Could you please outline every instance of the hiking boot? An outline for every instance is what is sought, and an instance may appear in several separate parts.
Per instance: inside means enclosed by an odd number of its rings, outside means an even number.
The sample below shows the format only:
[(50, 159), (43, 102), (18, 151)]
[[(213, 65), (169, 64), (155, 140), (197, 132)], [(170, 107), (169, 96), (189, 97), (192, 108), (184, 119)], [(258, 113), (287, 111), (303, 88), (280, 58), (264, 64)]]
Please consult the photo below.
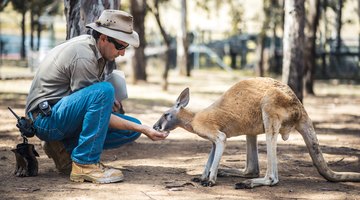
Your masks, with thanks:
[(42, 141), (41, 145), (42, 145), (44, 151), (49, 158), (52, 158), (59, 173), (69, 175), (71, 171), (71, 166), (72, 162), (70, 154), (65, 150), (64, 144), (60, 141)]
[(74, 181), (75, 182), (82, 182), (87, 181), (95, 183), (110, 183), (122, 181), (125, 178), (120, 170), (105, 166), (101, 163), (93, 164), (80, 164), (73, 162), (72, 163), (72, 170), (70, 176), (70, 180)]

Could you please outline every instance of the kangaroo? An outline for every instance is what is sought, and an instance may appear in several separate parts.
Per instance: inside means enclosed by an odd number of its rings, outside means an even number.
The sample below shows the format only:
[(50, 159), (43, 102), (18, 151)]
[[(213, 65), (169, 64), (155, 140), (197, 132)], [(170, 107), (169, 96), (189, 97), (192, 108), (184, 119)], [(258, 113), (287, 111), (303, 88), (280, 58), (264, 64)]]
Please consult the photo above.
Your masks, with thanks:
[[(210, 106), (196, 113), (190, 111), (185, 108), (189, 101), (189, 88), (184, 89), (177, 99), (175, 105), (163, 114), (153, 127), (158, 131), (169, 132), (178, 127), (182, 128), (212, 142), (212, 147), (204, 170), (200, 178), (193, 179), (193, 181), (201, 182), (202, 186), (211, 186), (215, 185), (217, 176), (219, 163), (225, 148), (226, 139), (235, 136), (246, 135), (246, 144), (247, 156), (246, 167), (242, 170), (232, 169), (219, 171), (219, 175), (235, 175), (247, 178), (253, 178), (235, 184), (235, 189), (252, 188), (265, 185), (269, 186), (276, 185), (279, 181), (277, 165), (277, 157), (276, 152), (278, 135), (280, 135), (285, 142), (289, 137), (290, 132), (296, 129), (302, 136), (308, 149), (313, 162), (319, 173), (326, 179), (333, 182), (349, 181), (360, 182), (360, 173), (350, 172), (334, 172), (328, 166), (319, 147), (319, 143), (311, 120), (302, 104), (293, 92), (290, 87), (285, 84), (271, 78), (252, 78), (240, 81), (234, 85)], [(266, 133), (267, 159), (267, 170), (264, 178), (259, 178), (259, 171), (257, 141), (257, 135)]]

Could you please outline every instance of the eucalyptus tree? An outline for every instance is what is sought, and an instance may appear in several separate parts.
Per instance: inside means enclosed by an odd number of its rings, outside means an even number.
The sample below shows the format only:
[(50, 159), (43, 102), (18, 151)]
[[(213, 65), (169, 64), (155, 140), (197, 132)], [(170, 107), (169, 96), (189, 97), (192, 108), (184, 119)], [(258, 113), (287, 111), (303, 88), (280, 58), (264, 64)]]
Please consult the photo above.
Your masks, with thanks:
[(165, 65), (162, 74), (162, 90), (166, 91), (168, 88), (168, 75), (170, 68), (170, 62), (171, 56), (170, 52), (171, 48), (171, 37), (167, 32), (161, 20), (161, 15), (159, 7), (159, 4), (164, 4), (168, 2), (170, 0), (155, 0), (152, 4), (148, 2), (147, 5), (149, 10), (154, 16), (158, 25), (161, 34), (166, 47), (165, 52)]
[[(66, 39), (69, 39), (79, 35), (89, 33), (89, 29), (86, 28), (86, 24), (93, 22), (98, 19), (104, 9), (119, 9), (120, 5), (120, 0), (64, 0), (64, 4), (65, 8), (64, 12), (66, 17), (67, 24), (66, 25)], [(106, 69), (111, 71), (116, 68), (116, 63), (113, 61), (107, 63)]]
[(11, 0), (0, 0), (0, 12), (3, 11), (3, 10), (7, 5), (10, 1)]
[(191, 72), (189, 59), (188, 58), (189, 53), (189, 48), (188, 29), (188, 19), (187, 14), (188, 10), (187, 5), (187, 0), (180, 0), (181, 4), (181, 16), (180, 14), (181, 22), (180, 31), (178, 32), (177, 53), (177, 64), (180, 70), (180, 75), (187, 76), (191, 76)]
[(264, 56), (265, 40), (267, 35), (266, 33), (269, 28), (270, 21), (271, 19), (270, 14), (271, 16), (271, 11), (272, 9), (270, 0), (264, 0), (263, 3), (264, 18), (261, 29), (257, 37), (257, 49), (256, 47), (257, 62), (255, 68), (255, 72), (257, 76), (264, 76), (265, 73), (264, 68)]
[(305, 17), (304, 0), (285, 0), (285, 21), (284, 26), (283, 49), (283, 69), (282, 78), (283, 82), (289, 85), (297, 96), (301, 102), (303, 98), (303, 77), (304, 55), (304, 31)]
[[(60, 0), (55, 0), (57, 1), (51, 0), (32, 0), (30, 6), (29, 11), (30, 9), (30, 48), (33, 50), (39, 50), (40, 46), (40, 42), (41, 34), (43, 26), (43, 23), (40, 21), (41, 17), (47, 17), (52, 15), (59, 14)], [(34, 43), (34, 34), (35, 30), (37, 33), (37, 43), (35, 47)], [(52, 26), (53, 24), (54, 23), (49, 24)]]
[(134, 55), (132, 59), (132, 63), (133, 73), (132, 82), (135, 83), (138, 81), (147, 81), (146, 64), (145, 49), (146, 45), (145, 34), (145, 27), (146, 5), (146, 0), (131, 0), (130, 2), (130, 6), (131, 14), (133, 15), (134, 23), (134, 30), (139, 34), (140, 46), (134, 50)]
[(26, 31), (25, 27), (26, 23), (26, 16), (25, 18), (26, 13), (29, 9), (31, 4), (31, 1), (17, 0), (11, 0), (14, 10), (20, 13), (22, 17), (21, 24), (21, 44), (20, 55), (22, 59), (25, 59), (26, 57), (25, 41)]
[[(227, 7), (228, 9), (227, 15), (229, 16), (230, 20), (230, 28), (224, 33), (224, 37), (236, 36), (242, 33), (242, 28), (244, 20), (243, 21), (244, 10), (242, 4), (243, 3), (239, 0), (201, 0), (196, 1), (196, 6), (206, 11), (210, 15), (215, 15), (219, 12), (221, 8)], [(244, 43), (241, 44), (241, 53), (238, 48), (239, 46), (236, 39), (234, 40), (230, 39), (228, 42), (230, 58), (231, 60), (231, 69), (237, 69), (237, 56), (239, 53), (241, 54), (241, 66), (245, 65), (246, 61), (246, 54), (243, 45)]]
[(85, 26), (89, 23), (93, 22), (99, 17), (103, 10), (108, 9), (119, 9), (120, 0), (64, 0), (64, 4), (65, 8), (64, 12), (66, 17), (67, 24), (66, 25), (66, 39), (69, 39), (79, 35), (84, 34), (88, 32), (88, 30)]
[(313, 1), (308, 1), (308, 11), (306, 27), (305, 31), (305, 41), (306, 41), (305, 45), (304, 58), (305, 56), (304, 62), (305, 60), (304, 67), (304, 74), (305, 90), (307, 94), (314, 95), (314, 79), (316, 68), (316, 35), (318, 28), (321, 10), (320, 7), (320, 0), (311, 0)]

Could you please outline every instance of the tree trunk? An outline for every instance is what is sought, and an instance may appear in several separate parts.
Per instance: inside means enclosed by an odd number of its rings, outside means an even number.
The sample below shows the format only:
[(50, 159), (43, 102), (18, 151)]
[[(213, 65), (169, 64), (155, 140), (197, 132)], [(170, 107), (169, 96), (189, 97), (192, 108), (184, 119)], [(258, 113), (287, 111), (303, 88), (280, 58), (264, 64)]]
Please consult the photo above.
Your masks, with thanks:
[(269, 0), (265, 0), (264, 2), (263, 0), (263, 5), (264, 19), (261, 30), (258, 36), (257, 41), (257, 45), (256, 52), (258, 57), (257, 59), (257, 63), (255, 71), (257, 76), (259, 76), (263, 77), (265, 73), (264, 66), (264, 53), (265, 45), (266, 33), (269, 26), (270, 21), (271, 7), (270, 2)]
[(258, 56), (257, 64), (256, 65), (255, 70), (256, 76), (264, 77), (264, 53), (265, 37), (265, 33), (263, 29), (260, 34), (258, 36), (257, 42), (256, 53)]
[(21, 45), (21, 51), (20, 53), (21, 59), (25, 59), (26, 57), (25, 41), (26, 32), (25, 25), (25, 18), (26, 10), (25, 8), (22, 12), (22, 17), (21, 28), (22, 32)]
[(336, 50), (337, 56), (340, 52), (342, 38), (341, 40), (342, 19), (342, 14), (343, 0), (339, 0), (338, 3), (337, 9), (336, 10), (337, 14), (336, 19)]
[(36, 49), (34, 47), (34, 31), (35, 25), (34, 16), (34, 12), (35, 11), (31, 10), (30, 15), (30, 49), (32, 50)]
[(327, 59), (326, 50), (330, 48), (328, 45), (327, 39), (328, 37), (328, 24), (329, 24), (326, 13), (327, 13), (328, 1), (329, 0), (323, 0), (322, 3), (322, 14), (323, 28), (321, 37), (322, 45), (322, 52), (321, 56), (322, 66), (321, 70), (322, 74), (323, 77), (326, 78), (328, 77), (327, 66)]
[[(360, 65), (360, 30), (359, 28), (358, 39), (359, 43), (358, 44), (358, 61)], [(359, 27), (360, 25), (360, 0), (358, 0), (358, 17)]]
[(304, 58), (305, 63), (304, 64), (305, 88), (306, 94), (313, 95), (315, 95), (313, 87), (314, 87), (314, 79), (316, 68), (316, 34), (319, 22), (320, 12), (320, 1), (318, 0), (312, 0), (314, 1), (309, 1), (309, 11), (308, 16), (309, 16), (307, 21), (306, 44), (304, 54)]
[(283, 82), (288, 84), (292, 89), (301, 102), (303, 98), (303, 82), (302, 84), (303, 77), (304, 55), (303, 57), (304, 43), (304, 25), (305, 21), (304, 4), (304, 0), (286, 0), (285, 3), (285, 21), (284, 25), (283, 50), (284, 54), (283, 61), (283, 72), (282, 76)]
[(164, 41), (166, 46), (165, 55), (165, 66), (162, 75), (162, 89), (163, 91), (167, 91), (168, 89), (168, 75), (170, 67), (170, 58), (171, 54), (170, 50), (171, 40), (169, 36), (166, 32), (160, 19), (159, 4), (159, 0), (155, 0), (154, 7), (155, 8), (151, 8), (149, 5), (150, 10), (154, 15)]
[(278, 36), (277, 31), (279, 27), (279, 25), (283, 25), (282, 19), (283, 13), (283, 9), (282, 4), (284, 4), (279, 1), (281, 0), (271, 0), (271, 6), (272, 4), (271, 13), (271, 27), (270, 27), (272, 32), (271, 37), (271, 41), (269, 53), (269, 72), (277, 74), (281, 74), (281, 62), (279, 54), (277, 50), (277, 40)]
[(133, 58), (132, 59), (132, 65), (134, 73), (133, 74), (132, 81), (134, 84), (138, 81), (140, 80), (145, 81), (147, 80), (146, 67), (146, 59), (145, 55), (144, 50), (146, 46), (145, 35), (145, 27), (144, 25), (146, 13), (146, 0), (131, 0), (131, 14), (133, 15), (134, 23), (134, 29), (139, 35), (140, 45), (139, 47), (135, 49), (135, 53)]
[(100, 0), (102, 1), (94, 0), (64, 0), (65, 9), (64, 10), (66, 18), (67, 23), (66, 32), (66, 39), (69, 39), (79, 35), (84, 34), (87, 32), (86, 24), (93, 22), (98, 18), (103, 10), (108, 9), (118, 9), (120, 4), (120, 0)]
[(36, 50), (39, 51), (40, 49), (40, 44), (41, 40), (40, 40), (41, 38), (42, 26), (39, 20), (40, 18), (40, 14), (36, 15), (38, 16), (37, 19), (37, 41)]
[(188, 58), (188, 51), (189, 47), (187, 35), (187, 5), (186, 0), (181, 0), (181, 32), (178, 33), (178, 37), (180, 38), (177, 43), (177, 50), (178, 56), (177, 54), (178, 60), (177, 58), (178, 64), (179, 69), (180, 67), (180, 74), (188, 77), (191, 75), (190, 70), (190, 64)]

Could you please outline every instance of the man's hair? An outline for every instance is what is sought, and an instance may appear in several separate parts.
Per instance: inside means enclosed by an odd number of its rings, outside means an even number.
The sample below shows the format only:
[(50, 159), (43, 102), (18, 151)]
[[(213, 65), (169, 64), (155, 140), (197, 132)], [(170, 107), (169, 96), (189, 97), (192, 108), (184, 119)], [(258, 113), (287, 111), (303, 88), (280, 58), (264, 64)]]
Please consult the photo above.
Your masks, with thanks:
[(96, 41), (98, 41), (99, 38), (102, 33), (99, 32), (93, 29), (91, 31), (91, 35), (93, 36)]

